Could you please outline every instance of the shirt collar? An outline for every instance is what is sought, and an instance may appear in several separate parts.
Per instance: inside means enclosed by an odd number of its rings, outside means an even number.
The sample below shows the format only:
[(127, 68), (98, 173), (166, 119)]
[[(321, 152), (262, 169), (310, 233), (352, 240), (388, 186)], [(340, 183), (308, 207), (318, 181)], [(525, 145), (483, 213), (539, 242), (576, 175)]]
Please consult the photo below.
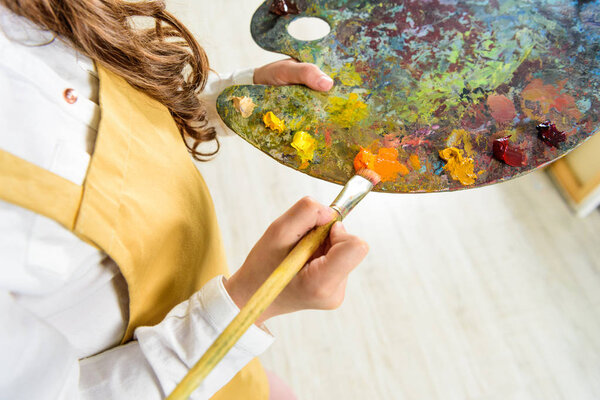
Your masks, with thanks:
[(46, 44), (50, 42), (56, 37), (56, 33), (43, 29), (26, 18), (18, 15), (1, 5), (0, 6), (0, 37), (2, 36), (11, 41), (17, 42), (25, 46), (37, 46)]

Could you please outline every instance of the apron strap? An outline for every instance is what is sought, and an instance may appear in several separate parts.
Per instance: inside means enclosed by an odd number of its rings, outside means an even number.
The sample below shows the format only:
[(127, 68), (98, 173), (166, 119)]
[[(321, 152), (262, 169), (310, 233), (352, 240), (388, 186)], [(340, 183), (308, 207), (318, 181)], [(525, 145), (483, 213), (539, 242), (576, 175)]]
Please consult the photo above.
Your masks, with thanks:
[(0, 150), (0, 199), (45, 216), (58, 222), (66, 228), (72, 231), (76, 220), (84, 188), (68, 180), (1, 149)]

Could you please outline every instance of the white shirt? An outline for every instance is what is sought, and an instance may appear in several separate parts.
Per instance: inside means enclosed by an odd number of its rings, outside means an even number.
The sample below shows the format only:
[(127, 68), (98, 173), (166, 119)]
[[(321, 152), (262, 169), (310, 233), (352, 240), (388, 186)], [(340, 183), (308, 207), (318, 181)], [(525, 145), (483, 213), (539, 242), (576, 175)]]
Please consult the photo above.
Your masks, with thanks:
[[(0, 399), (88, 398), (92, 399), (123, 398), (150, 399), (163, 397), (170, 392), (239, 310), (225, 291), (221, 277), (216, 277), (188, 300), (178, 305), (157, 326), (136, 328), (135, 340), (123, 346), (118, 345), (127, 324), (128, 295), (126, 285), (117, 265), (103, 253), (83, 242), (54, 221), (0, 200)], [(98, 80), (92, 61), (73, 50), (70, 46), (0, 6), (0, 148), (78, 184), (83, 184), (99, 123)], [(265, 350), (273, 340), (270, 335), (253, 326), (194, 394), (194, 398), (208, 398), (227, 382), (251, 359)], [(216, 114), (215, 101), (221, 90), (232, 84), (252, 84), (253, 69), (221, 78), (212, 73), (202, 97), (207, 104), (210, 123), (222, 132), (226, 129)], [(65, 101), (63, 93), (66, 88), (75, 88), (78, 98), (72, 105)]]

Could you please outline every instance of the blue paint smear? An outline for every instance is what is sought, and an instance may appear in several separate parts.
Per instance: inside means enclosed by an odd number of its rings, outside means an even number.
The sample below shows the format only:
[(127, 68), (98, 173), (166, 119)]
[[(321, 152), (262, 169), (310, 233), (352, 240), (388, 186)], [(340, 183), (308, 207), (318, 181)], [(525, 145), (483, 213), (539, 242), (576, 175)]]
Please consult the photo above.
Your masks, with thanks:
[(433, 165), (434, 170), (434, 174), (439, 175), (443, 172), (443, 169), (444, 165), (442, 161), (435, 161)]

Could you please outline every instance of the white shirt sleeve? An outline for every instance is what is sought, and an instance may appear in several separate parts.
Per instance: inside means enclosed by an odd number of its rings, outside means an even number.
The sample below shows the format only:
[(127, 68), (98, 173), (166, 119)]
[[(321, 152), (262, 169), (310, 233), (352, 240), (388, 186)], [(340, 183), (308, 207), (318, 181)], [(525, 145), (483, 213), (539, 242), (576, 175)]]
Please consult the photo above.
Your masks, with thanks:
[(216, 108), (216, 101), (220, 93), (227, 87), (235, 85), (250, 85), (254, 84), (253, 78), (254, 74), (254, 68), (241, 70), (228, 74), (220, 74), (210, 71), (205, 88), (200, 94), (199, 97), (203, 102), (206, 108), (207, 113), (206, 117), (210, 126), (215, 127), (218, 135), (225, 136), (234, 134), (226, 125), (222, 120), (219, 115)]
[[(140, 327), (134, 331), (137, 342), (125, 346), (128, 356), (114, 355), (109, 352), (83, 360), (81, 373), (80, 388), (91, 395), (83, 398), (104, 399), (112, 397), (111, 387), (119, 388), (120, 398), (159, 398), (170, 393), (187, 372), (198, 360), (239, 311), (225, 290), (222, 275), (212, 280), (188, 300), (175, 307), (160, 324), (153, 327)], [(193, 394), (192, 399), (208, 399), (231, 379), (242, 368), (253, 358), (260, 354), (269, 347), (273, 340), (272, 336), (253, 325)], [(135, 375), (137, 389), (133, 390), (128, 389), (128, 383), (132, 378), (130, 374)], [(137, 358), (140, 369), (135, 371), (128, 357)], [(115, 368), (123, 370), (119, 374), (114, 373)], [(125, 397), (124, 389), (129, 392)], [(140, 388), (142, 383), (146, 390)]]
[[(58, 331), (14, 302), (11, 295), (5, 292), (0, 293), (0, 340), (4, 352), (0, 360), (0, 394), (2, 398), (19, 399), (105, 399), (109, 398), (128, 399), (160, 399), (169, 394), (192, 366), (239, 311), (225, 290), (222, 276), (218, 276), (208, 283), (188, 300), (176, 306), (158, 325), (151, 327), (139, 327), (134, 333), (136, 340), (124, 345), (118, 346), (88, 358), (78, 361), (70, 344)], [(253, 325), (222, 361), (208, 376), (190, 398), (197, 399), (208, 399), (225, 384), (244, 366), (253, 358), (263, 352), (273, 341), (272, 336)]]

